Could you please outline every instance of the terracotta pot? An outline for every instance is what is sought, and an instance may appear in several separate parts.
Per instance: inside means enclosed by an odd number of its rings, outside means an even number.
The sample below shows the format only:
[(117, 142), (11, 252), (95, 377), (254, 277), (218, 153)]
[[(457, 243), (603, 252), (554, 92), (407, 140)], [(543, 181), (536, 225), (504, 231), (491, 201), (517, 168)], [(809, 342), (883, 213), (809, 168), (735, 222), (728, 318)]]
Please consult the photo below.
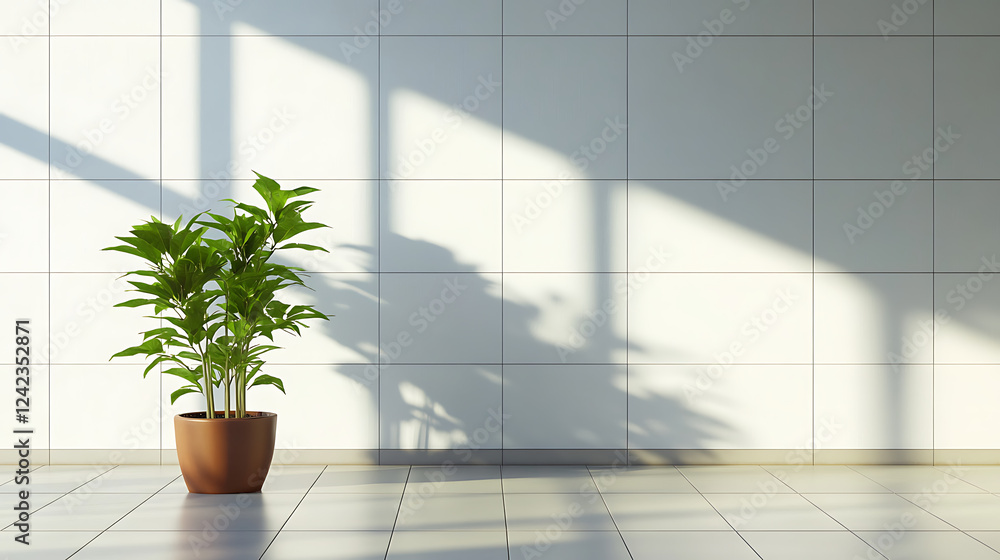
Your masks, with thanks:
[(269, 412), (248, 412), (248, 418), (219, 418), (223, 412), (215, 412), (217, 418), (207, 419), (205, 412), (175, 415), (174, 422), (179, 465), (188, 490), (193, 493), (218, 494), (260, 492), (269, 469), (274, 450), (277, 415)]

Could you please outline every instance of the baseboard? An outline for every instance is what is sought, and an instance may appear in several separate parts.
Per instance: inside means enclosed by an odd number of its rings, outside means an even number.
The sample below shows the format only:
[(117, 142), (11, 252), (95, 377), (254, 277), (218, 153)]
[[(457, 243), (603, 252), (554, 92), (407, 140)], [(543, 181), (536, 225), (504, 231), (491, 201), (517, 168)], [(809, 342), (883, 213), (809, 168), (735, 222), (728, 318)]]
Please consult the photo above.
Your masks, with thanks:
[(935, 450), (921, 449), (881, 449), (841, 450), (825, 449), (814, 451), (814, 463), (818, 465), (839, 465), (843, 464), (858, 465), (935, 465)]
[[(556, 465), (740, 465), (752, 464), (773, 465), (859, 465), (863, 464), (880, 465), (1000, 465), (1000, 449), (946, 450), (913, 449), (897, 450), (797, 450), (767, 449), (760, 450), (732, 449), (555, 449), (405, 450), (343, 449), (277, 449), (274, 455), (273, 464), (302, 465), (345, 464), (392, 465), (438, 465), (447, 463), (457, 465), (535, 464)], [(177, 464), (176, 449), (153, 450), (37, 449), (31, 451), (30, 460), (32, 466), (109, 464), (140, 465)], [(0, 452), (0, 465), (17, 465), (19, 458), (17, 450), (3, 448)]]

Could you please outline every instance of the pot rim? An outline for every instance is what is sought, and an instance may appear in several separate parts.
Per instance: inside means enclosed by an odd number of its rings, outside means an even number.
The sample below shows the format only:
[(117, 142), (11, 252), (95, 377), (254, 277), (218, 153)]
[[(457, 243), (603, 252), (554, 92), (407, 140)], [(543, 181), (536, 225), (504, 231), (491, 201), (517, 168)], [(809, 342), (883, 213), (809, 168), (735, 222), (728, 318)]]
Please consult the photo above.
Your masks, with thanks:
[[(177, 414), (173, 417), (176, 419), (189, 422), (215, 422), (222, 421), (226, 422), (259, 420), (264, 419), (276, 418), (277, 414), (275, 413), (263, 411), (248, 411), (246, 412), (258, 415), (241, 418), (230, 418), (218, 417), (214, 418), (196, 417), (186, 416), (190, 414), (204, 414), (203, 410), (197, 412), (189, 412)], [(217, 411), (219, 414), (221, 411)]]

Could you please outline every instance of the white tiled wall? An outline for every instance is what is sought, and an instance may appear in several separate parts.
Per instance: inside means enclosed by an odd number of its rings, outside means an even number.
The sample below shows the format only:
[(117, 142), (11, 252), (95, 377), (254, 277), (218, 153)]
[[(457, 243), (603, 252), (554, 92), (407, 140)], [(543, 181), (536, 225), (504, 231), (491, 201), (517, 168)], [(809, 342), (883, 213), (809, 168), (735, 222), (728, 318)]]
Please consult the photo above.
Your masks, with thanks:
[(287, 295), (336, 316), (296, 337), (282, 337), (272, 362), (290, 394), (267, 388), (251, 392), (251, 406), (279, 412), (279, 447), (294, 449), (998, 449), (994, 398), (1000, 364), (1000, 257), (1000, 108), (1000, 3), (989, 0), (588, 0), (373, 0), (218, 2), (207, 0), (15, 0), (0, 4), (0, 227), (0, 321), (31, 318), (36, 368), (34, 422), (39, 446), (57, 449), (172, 449), (172, 414), (201, 407), (198, 395), (168, 404), (175, 379), (141, 379), (141, 359), (107, 360), (156, 322), (110, 305), (127, 297), (119, 277), (135, 260), (100, 250), (150, 214), (165, 219), (226, 207), (223, 198), (252, 196), (251, 171), (321, 188), (310, 216), (331, 225), (302, 239), (331, 249), (330, 255), (288, 255), (284, 261), (310, 271), (310, 287)]

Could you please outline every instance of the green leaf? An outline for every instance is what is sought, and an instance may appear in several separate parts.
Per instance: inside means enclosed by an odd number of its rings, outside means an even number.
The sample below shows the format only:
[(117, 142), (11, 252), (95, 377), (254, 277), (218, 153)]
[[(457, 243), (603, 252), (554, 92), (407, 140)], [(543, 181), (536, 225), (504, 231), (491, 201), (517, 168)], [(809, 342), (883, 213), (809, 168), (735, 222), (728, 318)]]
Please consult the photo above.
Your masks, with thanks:
[(252, 383), (248, 384), (248, 388), (261, 385), (272, 385), (278, 388), (283, 394), (285, 391), (282, 381), (275, 377), (266, 374), (262, 374), (255, 377)]
[(163, 371), (163, 373), (173, 375), (184, 379), (196, 385), (200, 385), (203, 376), (197, 372), (184, 367), (175, 367)]
[(276, 248), (276, 250), (289, 249), (301, 249), (311, 251), (319, 251), (327, 253), (330, 251), (322, 247), (314, 245), (298, 243), (288, 243)]
[(171, 404), (174, 404), (179, 397), (189, 393), (203, 393), (202, 389), (200, 387), (194, 388), (196, 387), (187, 386), (179, 389), (171, 393)]
[(158, 364), (170, 359), (170, 357), (165, 355), (161, 355), (154, 359), (145, 369), (143, 373), (143, 377), (145, 378), (151, 370), (155, 368)]
[(163, 352), (162, 343), (156, 339), (151, 339), (137, 346), (131, 347), (120, 352), (112, 356), (112, 359), (120, 357), (125, 357), (134, 356), (139, 354), (150, 355), (161, 353)]
[(306, 186), (302, 186), (291, 190), (292, 195), (291, 193), (290, 197), (296, 197), (306, 195), (315, 192), (317, 192), (321, 189)]
[(130, 308), (134, 308), (146, 305), (153, 305), (163, 300), (155, 299), (133, 299), (113, 305), (115, 307)]

